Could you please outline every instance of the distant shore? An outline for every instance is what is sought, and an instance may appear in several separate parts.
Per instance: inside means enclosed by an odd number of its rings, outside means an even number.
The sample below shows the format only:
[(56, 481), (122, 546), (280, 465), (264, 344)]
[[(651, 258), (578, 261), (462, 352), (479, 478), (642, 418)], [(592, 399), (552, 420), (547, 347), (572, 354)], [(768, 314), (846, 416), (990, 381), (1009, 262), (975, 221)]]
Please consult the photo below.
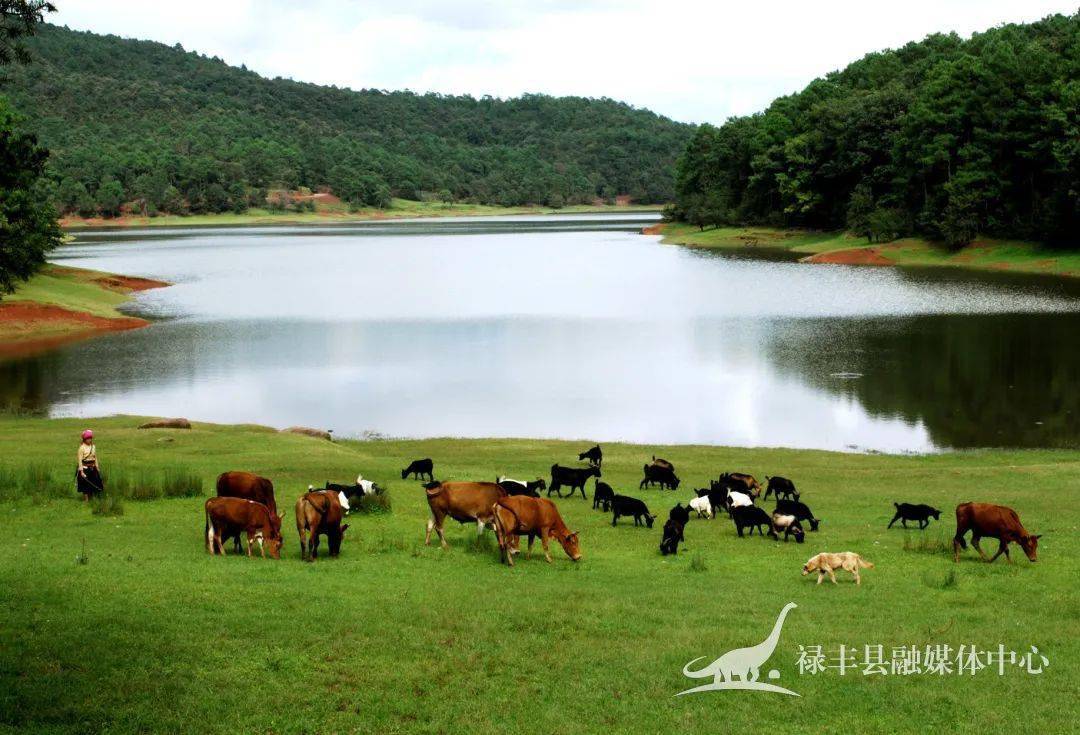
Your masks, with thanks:
[(777, 249), (802, 254), (801, 262), (824, 264), (881, 266), (930, 266), (1073, 277), (1080, 277), (1080, 250), (1052, 250), (1033, 242), (980, 238), (966, 247), (953, 252), (922, 238), (906, 238), (883, 244), (868, 244), (865, 240), (845, 233), (756, 227), (725, 227), (700, 230), (695, 226), (683, 223), (661, 223), (644, 229), (645, 234), (663, 235), (663, 243), (710, 249), (740, 250)]
[(391, 207), (384, 209), (370, 207), (352, 210), (335, 197), (315, 195), (311, 198), (316, 211), (303, 212), (251, 209), (244, 213), (145, 216), (127, 214), (113, 218), (65, 216), (58, 221), (65, 230), (74, 231), (99, 228), (123, 228), (203, 226), (334, 224), (412, 218), (440, 218), (485, 216), (625, 213), (659, 211), (660, 205), (639, 205), (626, 203), (574, 205), (558, 208), (535, 206), (504, 207), (500, 206), (458, 203), (452, 204), (395, 199)]
[(117, 307), (129, 301), (134, 292), (169, 286), (165, 282), (50, 264), (0, 302), (0, 358), (33, 354), (70, 342), (110, 332), (141, 328), (150, 324), (147, 320), (123, 314)]

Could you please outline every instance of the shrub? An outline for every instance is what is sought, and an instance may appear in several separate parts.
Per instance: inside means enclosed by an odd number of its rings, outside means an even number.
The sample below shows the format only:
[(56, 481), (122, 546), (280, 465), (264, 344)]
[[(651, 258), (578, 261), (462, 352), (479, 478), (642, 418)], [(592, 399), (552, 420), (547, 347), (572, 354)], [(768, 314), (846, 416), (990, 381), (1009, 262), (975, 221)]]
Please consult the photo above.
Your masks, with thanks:
[(118, 496), (106, 493), (95, 496), (91, 501), (91, 510), (94, 515), (103, 516), (122, 516), (124, 511), (122, 501)]
[(19, 485), (20, 495), (37, 495), (54, 498), (68, 497), (72, 492), (74, 481), (74, 469), (71, 470), (71, 482), (65, 482), (60, 476), (53, 472), (49, 465), (39, 462), (26, 465), (22, 470)]
[(391, 502), (388, 491), (384, 491), (380, 494), (367, 494), (362, 497), (359, 502), (352, 506), (352, 512), (368, 514), (379, 514), (391, 512)]
[(695, 572), (703, 572), (707, 570), (706, 562), (704, 557), (700, 552), (696, 552), (692, 558), (689, 567), (690, 571)]
[(161, 485), (162, 491), (165, 497), (173, 498), (182, 497), (201, 497), (203, 493), (203, 481), (201, 476), (184, 468), (178, 467), (164, 469)]

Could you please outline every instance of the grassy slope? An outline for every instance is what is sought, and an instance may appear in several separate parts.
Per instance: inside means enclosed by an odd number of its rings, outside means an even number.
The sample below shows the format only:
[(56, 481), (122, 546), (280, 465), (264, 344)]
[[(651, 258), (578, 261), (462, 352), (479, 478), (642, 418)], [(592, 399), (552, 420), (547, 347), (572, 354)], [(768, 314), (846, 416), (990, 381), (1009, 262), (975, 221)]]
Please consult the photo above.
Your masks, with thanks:
[(907, 238), (888, 244), (869, 246), (864, 240), (843, 233), (792, 231), (761, 227), (728, 227), (698, 231), (696, 227), (681, 223), (667, 223), (660, 228), (665, 242), (707, 248), (776, 247), (810, 255), (831, 254), (856, 250), (869, 250), (900, 265), (919, 266), (947, 266), (1075, 276), (1080, 276), (1080, 251), (1055, 251), (1042, 249), (1038, 244), (1029, 242), (983, 239), (957, 252), (951, 252), (920, 238)]
[(419, 217), (485, 216), (501, 215), (534, 214), (610, 213), (659, 210), (656, 205), (574, 205), (558, 209), (536, 206), (506, 207), (463, 203), (451, 205), (435, 202), (421, 202), (395, 198), (389, 210), (369, 208), (352, 211), (342, 203), (317, 203), (315, 212), (274, 212), (262, 209), (252, 209), (243, 214), (227, 213), (183, 216), (167, 215), (152, 217), (127, 216), (113, 219), (66, 217), (60, 221), (63, 226), (70, 229), (100, 226), (172, 226), (286, 224), (310, 224)]
[[(129, 294), (103, 285), (93, 280), (108, 275), (101, 272), (51, 265), (18, 287), (15, 292), (5, 296), (0, 305), (0, 343), (8, 343), (75, 336), (108, 329), (108, 320), (128, 326), (133, 324), (133, 318), (120, 312), (117, 307), (131, 299)], [(45, 316), (38, 314), (24, 314), (18, 307), (25, 304), (46, 305), (63, 309)]]
[[(353, 518), (341, 558), (304, 565), (287, 519), (287, 557), (280, 562), (206, 556), (203, 547), (200, 499), (127, 503), (124, 517), (104, 519), (72, 500), (0, 502), (0, 722), (25, 732), (576, 732), (743, 732), (758, 729), (810, 732), (1067, 732), (1075, 721), (1080, 670), (1080, 605), (1075, 584), (1080, 567), (1075, 514), (1061, 512), (1080, 487), (1080, 451), (972, 452), (910, 458), (764, 449), (605, 446), (605, 479), (620, 491), (636, 488), (643, 459), (654, 453), (672, 459), (690, 485), (726, 468), (781, 474), (794, 478), (823, 523), (806, 545), (736, 537), (731, 522), (695, 520), (688, 525), (686, 553), (665, 560), (656, 552), (661, 530), (609, 525), (609, 519), (579, 499), (557, 501), (571, 527), (581, 532), (585, 559), (575, 566), (555, 547), (555, 562), (523, 561), (513, 570), (500, 567), (492, 551), (471, 552), (472, 528), (449, 524), (450, 552), (421, 545), (427, 509), (418, 483), (397, 478), (407, 459), (431, 455), (439, 477), (489, 479), (502, 470), (522, 478), (545, 474), (553, 459), (572, 464), (581, 447), (548, 440), (431, 440), (333, 444), (253, 427), (198, 426), (190, 432), (139, 432), (133, 417), (86, 420), (0, 418), (1, 464), (47, 462), (66, 476), (80, 428), (95, 427), (104, 470), (186, 466), (211, 479), (222, 469), (247, 468), (272, 476), (283, 508), (310, 482), (353, 477), (358, 470), (390, 487), (393, 514)], [(882, 677), (797, 674), (798, 645), (939, 644), (1039, 648), (1052, 662), (1044, 674)], [(905, 538), (949, 539), (955, 502), (973, 499), (1003, 502), (1016, 507), (1029, 528), (1045, 534), (1039, 563), (980, 565), (971, 551), (955, 566), (946, 553), (904, 551)], [(801, 699), (747, 692), (717, 692), (675, 699), (672, 694), (703, 682), (680, 675), (686, 661), (761, 641), (787, 601), (797, 602), (770, 663)], [(842, 585), (816, 587), (798, 571), (806, 557), (822, 549), (860, 551), (877, 564), (858, 589), (842, 574)], [(947, 510), (926, 533), (885, 530), (893, 500), (925, 501)], [(692, 494), (631, 490), (664, 517), (674, 501)], [(85, 542), (89, 565), (73, 562)], [(696, 554), (704, 560), (705, 572), (690, 569)]]

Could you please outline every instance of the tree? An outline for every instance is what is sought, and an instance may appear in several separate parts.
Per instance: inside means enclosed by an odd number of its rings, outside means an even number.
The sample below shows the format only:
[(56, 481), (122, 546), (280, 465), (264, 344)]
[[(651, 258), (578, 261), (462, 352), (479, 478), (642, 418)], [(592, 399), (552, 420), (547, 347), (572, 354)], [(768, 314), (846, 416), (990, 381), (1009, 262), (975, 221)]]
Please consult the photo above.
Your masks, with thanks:
[(103, 216), (109, 218), (119, 216), (124, 199), (124, 190), (122, 184), (115, 179), (110, 178), (102, 182), (98, 189), (96, 197), (97, 206)]
[(5, 65), (17, 61), (25, 63), (31, 59), (20, 39), (34, 34), (36, 26), (43, 21), (44, 13), (55, 12), (56, 8), (49, 2), (42, 0), (0, 0), (0, 65)]
[(44, 264), (47, 253), (61, 243), (61, 235), (52, 203), (40, 197), (35, 185), (43, 175), (47, 152), (38, 146), (34, 136), (17, 130), (14, 116), (0, 97), (0, 294), (12, 292), (19, 280), (26, 280)]
[[(43, 178), (48, 152), (39, 146), (34, 135), (18, 130), (16, 117), (0, 97), (0, 295), (12, 292), (19, 280), (26, 280), (44, 264), (47, 253), (62, 242), (52, 202), (39, 182)], [(30, 0), (0, 0), (0, 65), (6, 65), (14, 60), (25, 61), (29, 57), (18, 39), (34, 33), (36, 25), (42, 21), (44, 13), (56, 10), (50, 3)]]

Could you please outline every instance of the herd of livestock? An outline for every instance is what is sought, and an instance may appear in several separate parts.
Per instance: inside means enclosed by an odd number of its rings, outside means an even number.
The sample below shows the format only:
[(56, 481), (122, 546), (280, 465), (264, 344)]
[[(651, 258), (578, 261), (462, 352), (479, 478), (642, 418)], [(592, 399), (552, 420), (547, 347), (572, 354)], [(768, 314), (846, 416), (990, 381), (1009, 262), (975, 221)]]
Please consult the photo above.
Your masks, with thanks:
[[(582, 558), (578, 534), (567, 527), (550, 496), (588, 499), (585, 486), (594, 477), (592, 509), (611, 513), (614, 527), (622, 517), (651, 529), (656, 517), (641, 499), (616, 493), (602, 478), (603, 453), (599, 444), (578, 455), (584, 466), (571, 467), (553, 464), (549, 484), (542, 477), (528, 482), (501, 476), (494, 482), (436, 481), (432, 459), (417, 460), (401, 471), (401, 477), (421, 479), (431, 513), (424, 538), (429, 545), (434, 530), (445, 549), (444, 524), (448, 517), (460, 523), (476, 523), (478, 533), (494, 528), (502, 559), (512, 567), (521, 537), (527, 537), (529, 554), (536, 539), (540, 539), (547, 562), (552, 562), (548, 541), (555, 539), (574, 562)], [(815, 516), (789, 478), (767, 475), (764, 489), (753, 475), (727, 471), (693, 494), (685, 506), (680, 501), (669, 511), (659, 548), (663, 555), (676, 554), (692, 514), (709, 520), (724, 512), (734, 524), (738, 536), (751, 535), (804, 542), (807, 530), (818, 532), (821, 520)], [(241, 552), (241, 536), (246, 535), (248, 556), (257, 543), (261, 554), (280, 559), (283, 514), (278, 513), (272, 481), (251, 473), (233, 471), (217, 477), (217, 496), (205, 501), (206, 547), (211, 554), (225, 553), (225, 543), (231, 539), (237, 552)], [(326, 537), (330, 556), (337, 556), (348, 524), (343, 522), (355, 504), (366, 496), (383, 492), (377, 484), (360, 476), (351, 484), (326, 483), (323, 489), (309, 488), (295, 503), (295, 519), (303, 560), (316, 560), (322, 535)], [(1008, 543), (1018, 543), (1031, 561), (1035, 561), (1039, 536), (1027, 533), (1013, 509), (985, 503), (962, 503), (956, 507), (957, 527), (953, 542), (955, 560), (966, 546), (965, 535), (971, 531), (973, 547), (986, 559), (978, 541), (984, 537), (997, 538), (1000, 546), (990, 563), (1003, 553), (1009, 559)], [(644, 467), (639, 489), (654, 485), (675, 492), (681, 484), (673, 463), (654, 456)], [(889, 529), (898, 521), (906, 528), (909, 520), (925, 530), (931, 519), (939, 520), (941, 511), (928, 505), (896, 503)], [(776, 504), (771, 514), (757, 504), (773, 496)], [(826, 570), (819, 569), (819, 584)]]

